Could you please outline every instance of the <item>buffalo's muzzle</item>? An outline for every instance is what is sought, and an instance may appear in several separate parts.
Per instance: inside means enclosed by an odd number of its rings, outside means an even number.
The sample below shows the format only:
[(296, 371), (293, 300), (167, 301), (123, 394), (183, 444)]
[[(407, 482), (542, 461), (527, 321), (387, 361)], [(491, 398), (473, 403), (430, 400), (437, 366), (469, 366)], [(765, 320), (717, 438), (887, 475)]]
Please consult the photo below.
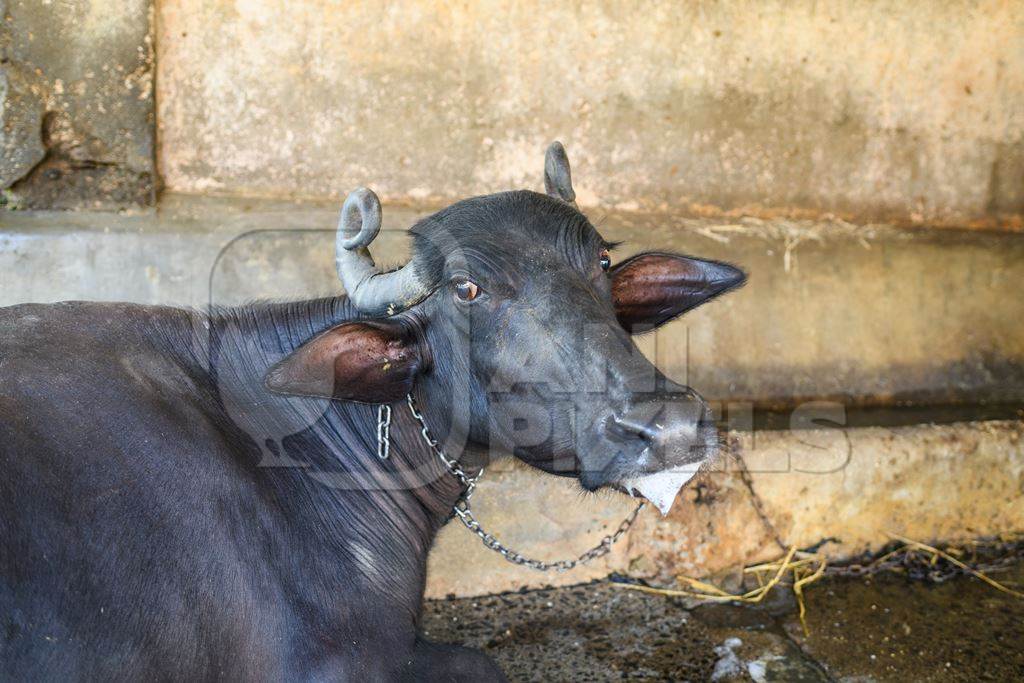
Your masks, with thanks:
[(583, 457), (580, 478), (581, 485), (590, 491), (606, 485), (620, 485), (627, 480), (672, 469), (701, 463), (714, 456), (717, 451), (718, 439), (717, 430), (705, 401), (690, 389), (681, 392), (663, 393), (633, 401), (626, 409), (612, 412), (597, 422), (594, 443), (595, 448), (605, 453), (604, 457)]

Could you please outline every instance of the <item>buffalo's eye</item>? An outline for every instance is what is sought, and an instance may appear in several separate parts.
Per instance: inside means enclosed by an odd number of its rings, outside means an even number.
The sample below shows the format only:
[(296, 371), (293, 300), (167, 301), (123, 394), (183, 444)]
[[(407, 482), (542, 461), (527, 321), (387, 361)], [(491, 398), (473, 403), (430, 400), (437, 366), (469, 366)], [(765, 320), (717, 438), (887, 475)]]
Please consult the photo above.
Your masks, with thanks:
[(466, 302), (474, 301), (479, 294), (479, 287), (474, 283), (466, 279), (459, 279), (454, 281), (454, 288), (456, 297), (460, 300)]
[(608, 271), (611, 265), (611, 260), (609, 251), (606, 249), (601, 251), (600, 256), (600, 265), (603, 271)]

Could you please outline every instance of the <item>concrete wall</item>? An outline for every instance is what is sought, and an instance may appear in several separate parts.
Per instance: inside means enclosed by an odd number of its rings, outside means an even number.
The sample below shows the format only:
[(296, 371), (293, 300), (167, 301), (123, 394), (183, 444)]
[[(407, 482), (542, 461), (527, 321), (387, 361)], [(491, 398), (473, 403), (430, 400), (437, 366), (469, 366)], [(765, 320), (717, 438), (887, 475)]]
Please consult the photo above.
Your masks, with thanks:
[(984, 225), (1020, 225), (1024, 194), (1024, 7), (1016, 2), (767, 2), (735, 0), (713, 3), (532, 1), (351, 3), (332, 0), (162, 0), (158, 5), (160, 170), (172, 190), (291, 196), (338, 196), (358, 185), (369, 184), (393, 201), (443, 200), (513, 187), (538, 187), (537, 159), (550, 139), (563, 138), (575, 163), (587, 169), (577, 180), (581, 203), (609, 207), (714, 212), (836, 214), (863, 219)]
[(150, 0), (75, 0), (67, 3), (44, 0), (0, 0), (0, 185), (4, 202), (18, 208), (109, 208), (151, 203), (155, 196), (154, 148), (155, 128), (153, 81), (153, 50)]

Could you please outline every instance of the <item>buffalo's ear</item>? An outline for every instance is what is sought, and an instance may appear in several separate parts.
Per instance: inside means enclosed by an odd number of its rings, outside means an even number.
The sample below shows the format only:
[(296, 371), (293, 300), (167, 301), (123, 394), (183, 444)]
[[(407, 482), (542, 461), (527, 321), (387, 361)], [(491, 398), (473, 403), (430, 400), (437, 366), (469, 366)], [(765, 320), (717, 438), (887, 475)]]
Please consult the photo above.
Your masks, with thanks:
[(612, 294), (618, 320), (625, 329), (657, 327), (691, 309), (745, 282), (746, 276), (743, 271), (729, 264), (667, 253), (650, 252), (637, 255), (615, 266), (611, 272)]
[(339, 399), (370, 403), (389, 403), (399, 400), (409, 393), (423, 360), (415, 335), (409, 327), (392, 320), (367, 320), (344, 323), (319, 334), (271, 368), (265, 379), (266, 388), (277, 393)]

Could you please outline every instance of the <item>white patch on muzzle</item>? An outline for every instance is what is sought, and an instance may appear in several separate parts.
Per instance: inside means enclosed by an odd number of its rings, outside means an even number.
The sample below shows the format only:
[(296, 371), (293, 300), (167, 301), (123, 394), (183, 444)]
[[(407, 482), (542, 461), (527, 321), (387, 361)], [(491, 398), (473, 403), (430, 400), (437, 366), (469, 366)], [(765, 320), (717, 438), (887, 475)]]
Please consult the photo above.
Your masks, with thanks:
[(678, 466), (667, 470), (626, 480), (621, 483), (632, 496), (634, 490), (652, 503), (658, 508), (663, 516), (667, 515), (671, 508), (675, 499), (682, 488), (699, 470), (702, 463), (698, 462)]

